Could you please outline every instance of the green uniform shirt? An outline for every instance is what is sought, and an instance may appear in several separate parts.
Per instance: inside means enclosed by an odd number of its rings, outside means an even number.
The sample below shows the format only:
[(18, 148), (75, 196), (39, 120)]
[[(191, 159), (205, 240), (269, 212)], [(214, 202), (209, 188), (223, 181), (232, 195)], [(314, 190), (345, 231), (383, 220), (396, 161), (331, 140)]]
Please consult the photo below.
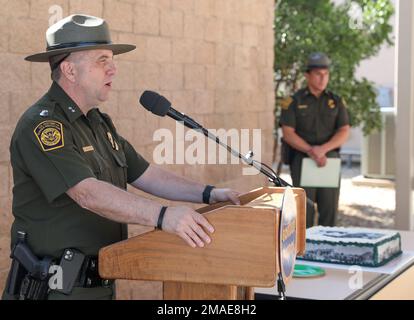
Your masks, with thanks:
[(73, 100), (54, 82), (47, 94), (26, 111), (19, 121), (12, 137), (10, 149), (14, 180), (13, 197), (13, 212), (15, 219), (12, 228), (12, 244), (16, 239), (16, 234), (18, 230), (27, 231), (29, 244), (36, 255), (41, 256), (49, 255), (58, 258), (65, 248), (76, 248), (89, 255), (96, 255), (102, 247), (127, 238), (126, 225), (109, 220), (80, 207), (65, 192), (84, 179), (92, 177), (105, 181), (125, 190), (128, 184), (134, 181), (150, 166), (125, 139), (118, 135), (109, 116), (101, 113), (98, 109), (93, 109), (85, 116)]
[(308, 143), (312, 145), (321, 145), (329, 141), (339, 128), (349, 124), (349, 116), (343, 99), (329, 91), (325, 90), (323, 94), (318, 98), (311, 94), (309, 90), (306, 88), (300, 90), (294, 94), (292, 98), (289, 98), (282, 103), (282, 111), (280, 121), (280, 125), (295, 128), (295, 132)]

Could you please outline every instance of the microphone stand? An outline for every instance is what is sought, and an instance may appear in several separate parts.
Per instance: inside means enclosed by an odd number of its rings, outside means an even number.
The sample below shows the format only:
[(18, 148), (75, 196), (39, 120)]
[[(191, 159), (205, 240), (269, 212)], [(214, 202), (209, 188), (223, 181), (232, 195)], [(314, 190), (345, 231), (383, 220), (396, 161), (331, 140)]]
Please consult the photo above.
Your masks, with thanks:
[[(235, 150), (228, 145), (223, 142), (216, 136), (189, 117), (180, 112), (179, 112), (172, 108), (170, 108), (170, 116), (183, 124), (187, 127), (193, 129), (202, 133), (208, 138), (214, 140), (218, 144), (225, 148), (234, 156), (240, 159), (247, 164), (255, 168), (260, 172), (266, 176), (276, 187), (293, 187), (293, 186), (278, 176), (274, 170), (267, 165), (257, 161), (253, 159), (253, 152), (249, 151), (248, 155), (244, 156), (239, 152)], [(277, 288), (279, 295), (277, 300), (286, 300), (286, 289), (282, 274), (280, 271), (277, 278)], [(306, 198), (307, 203), (313, 206), (314, 202), (308, 198)]]
[[(246, 164), (253, 167), (263, 174), (277, 187), (293, 187), (293, 186), (278, 176), (274, 170), (267, 165), (263, 163), (257, 161), (253, 159), (253, 152), (251, 151), (245, 156), (240, 153), (232, 148), (228, 145), (223, 142), (216, 136), (189, 117), (171, 108), (174, 114), (168, 114), (173, 118), (178, 121), (183, 123), (187, 127), (193, 129), (202, 133), (207, 137), (226, 149), (234, 156), (242, 160)], [(310, 201), (313, 206), (313, 202), (309, 199), (306, 201)]]

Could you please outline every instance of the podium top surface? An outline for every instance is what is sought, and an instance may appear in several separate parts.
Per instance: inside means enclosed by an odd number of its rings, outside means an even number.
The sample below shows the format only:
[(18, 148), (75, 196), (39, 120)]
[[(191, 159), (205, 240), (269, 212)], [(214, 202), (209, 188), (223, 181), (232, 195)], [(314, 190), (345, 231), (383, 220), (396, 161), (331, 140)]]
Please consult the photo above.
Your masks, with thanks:
[[(226, 203), (221, 203), (198, 209), (215, 228), (215, 232), (211, 234), (212, 242), (203, 248), (193, 248), (189, 246), (178, 236), (157, 230), (125, 240), (101, 249), (99, 255), (99, 271), (102, 278), (115, 279), (124, 279), (170, 281), (247, 286), (273, 286), (279, 266), (277, 262), (279, 208), (282, 202), (283, 188), (262, 188), (241, 196), (241, 206), (237, 206)], [(301, 189), (298, 189), (298, 197), (302, 198)], [(298, 219), (303, 223), (307, 219)]]

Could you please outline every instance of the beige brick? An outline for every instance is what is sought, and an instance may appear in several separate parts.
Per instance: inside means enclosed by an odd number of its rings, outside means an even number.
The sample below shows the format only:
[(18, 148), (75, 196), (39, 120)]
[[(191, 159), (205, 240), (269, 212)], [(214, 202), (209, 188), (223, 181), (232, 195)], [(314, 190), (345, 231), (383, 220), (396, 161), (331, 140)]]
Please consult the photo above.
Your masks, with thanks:
[(145, 4), (150, 7), (155, 7), (160, 9), (164, 11), (167, 11), (171, 9), (171, 0), (145, 0)]
[[(32, 88), (36, 90), (38, 90), (47, 91), (50, 86), (51, 80), (51, 78), (50, 73), (51, 75), (50, 67), (48, 63), (32, 63), (31, 66), (31, 80)], [(28, 62), (24, 62), (22, 63), (26, 63)]]
[(9, 51), (13, 53), (22, 53), (29, 54), (41, 52), (45, 51), (46, 47), (45, 32), (48, 27), (47, 20), (19, 19), (21, 18), (12, 18), (9, 20), (10, 24), (10, 30), (19, 30), (19, 32), (14, 32), (13, 37), (10, 37), (9, 47)]
[(267, 26), (273, 26), (275, 17), (275, 12), (274, 5), (275, 5), (273, 0), (270, 0), (270, 2), (271, 3), (267, 3), (266, 6), (268, 8), (266, 11), (266, 21), (264, 25)]
[(255, 24), (260, 26), (264, 26), (266, 23), (268, 15), (268, 11), (272, 11), (266, 4), (265, 2), (261, 1), (248, 1), (247, 4), (247, 10), (250, 12), (254, 12), (254, 14), (250, 14), (249, 18), (249, 22), (250, 21)]
[(207, 66), (206, 69), (206, 88), (209, 90), (214, 90), (218, 88), (222, 88), (226, 87), (227, 83), (228, 68), (225, 68), (225, 66)]
[(203, 39), (204, 37), (205, 19), (202, 17), (195, 16), (191, 15), (185, 15), (184, 18), (184, 36), (185, 38), (196, 39)]
[(244, 23), (248, 23), (250, 24), (254, 23), (254, 18), (252, 14), (250, 3), (253, 2), (250, 0), (239, 0), (238, 2), (239, 6), (235, 7), (236, 13), (238, 20)]
[(160, 31), (160, 18), (159, 9), (155, 7), (135, 6), (134, 23), (134, 33), (140, 34), (159, 35)]
[(160, 79), (160, 89), (163, 90), (181, 90), (183, 87), (184, 78), (183, 65), (181, 64), (164, 64)]
[(196, 65), (187, 65), (186, 64), (184, 73), (185, 79), (185, 88), (194, 90), (195, 89), (204, 89), (206, 84), (206, 75), (205, 68), (204, 66)]
[(215, 64), (215, 59), (216, 45), (213, 43), (211, 43), (203, 41), (197, 41), (195, 44), (195, 50), (194, 61), (196, 64), (211, 65)]
[(274, 90), (275, 86), (274, 80), (274, 76), (269, 72), (270, 68), (262, 68), (260, 69), (259, 70), (259, 87), (265, 90), (269, 91)]
[(118, 132), (124, 137), (128, 140), (129, 140), (134, 137), (134, 133), (136, 124), (136, 120), (134, 119), (126, 118), (128, 119), (123, 118), (121, 119), (117, 119), (115, 124)]
[(0, 53), (3, 52), (7, 52), (9, 47), (9, 37), (10, 33), (9, 22), (9, 18), (7, 17), (1, 17), (0, 20)]
[(258, 71), (254, 69), (250, 69), (236, 68), (235, 70), (234, 79), (238, 79), (237, 83), (235, 80), (234, 85), (235, 85), (234, 89), (237, 89), (251, 91), (256, 90), (258, 89), (259, 81), (259, 76)]
[(167, 38), (157, 38), (149, 37), (147, 40), (147, 58), (146, 60), (150, 62), (169, 62), (171, 58), (171, 50), (172, 52), (171, 45), (171, 40)]
[(126, 61), (134, 61), (141, 62), (145, 61), (146, 57), (147, 38), (144, 36), (137, 35), (130, 33), (126, 33), (122, 32), (118, 34), (118, 39), (117, 43), (128, 44), (136, 45), (136, 49), (127, 53), (116, 56), (115, 60)]
[(235, 104), (236, 104), (238, 108), (238, 112), (242, 113), (246, 111), (250, 110), (251, 107), (250, 96), (249, 92), (243, 91), (236, 91), (236, 93)]
[(29, 14), (30, 5), (30, 1), (28, 0), (12, 0), (14, 1), (6, 0), (0, 0), (0, 9), (1, 7), (0, 14), (2, 20), (4, 16), (5, 17), (27, 17)]
[(194, 11), (196, 15), (204, 16), (207, 17), (214, 16), (215, 12), (215, 1), (213, 0), (196, 0), (194, 3)]
[(221, 66), (233, 66), (234, 64), (234, 50), (233, 46), (225, 44), (217, 44), (216, 47), (215, 61), (216, 65)]
[(236, 100), (237, 94), (236, 96), (235, 92), (224, 89), (217, 89), (215, 92), (215, 110), (217, 114), (222, 114), (233, 113), (237, 111), (237, 107)]
[(239, 46), (235, 46), (234, 49), (234, 65), (238, 67), (248, 68), (251, 66), (250, 53), (250, 49), (249, 47)]
[(118, 117), (119, 109), (118, 103), (119, 91), (112, 90), (109, 94), (108, 98), (109, 99), (104, 102), (99, 104), (99, 109), (103, 112), (109, 114), (112, 118), (116, 118)]
[(158, 64), (150, 63), (137, 63), (134, 65), (135, 85), (135, 89), (150, 90), (159, 90), (159, 81), (161, 72), (161, 68)]
[(0, 234), (0, 257), (6, 257), (4, 258), (0, 258), (0, 270), (6, 270), (9, 268), (11, 261), (9, 257), (10, 255), (10, 238), (8, 234), (6, 235), (2, 234), (1, 236)]
[(118, 61), (117, 64), (117, 68), (116, 81), (114, 81), (113, 88), (116, 90), (133, 90), (134, 88), (134, 63), (129, 61)]
[(103, 16), (109, 25), (110, 29), (113, 30), (131, 32), (133, 31), (133, 16), (134, 12), (132, 4), (122, 2), (115, 0), (104, 0), (104, 7), (103, 12), (104, 12)]
[(34, 90), (28, 89), (26, 90), (22, 90), (11, 93), (10, 117), (10, 123), (14, 126), (17, 122), (20, 117), (26, 109), (32, 105), (43, 96), (46, 92), (43, 90)]
[(259, 31), (257, 26), (247, 24), (243, 26), (243, 44), (247, 46), (258, 46), (259, 42)]
[(221, 42), (223, 41), (224, 33), (223, 20), (214, 17), (212, 18), (207, 18), (206, 24), (204, 32), (204, 39), (208, 41), (217, 42)]
[(4, 124), (8, 124), (10, 120), (10, 113), (9, 109), (10, 103), (10, 94), (6, 92), (4, 93), (0, 93), (0, 111), (1, 109), (0, 116), (0, 125)]
[(174, 10), (180, 10), (185, 13), (188, 14), (192, 14), (194, 11), (194, 2), (198, 1), (196, 0), (171, 0), (171, 8)]
[(224, 1), (222, 0), (214, 0), (214, 4), (215, 16), (216, 16), (222, 19), (234, 19), (233, 2), (229, 0)]
[(276, 98), (275, 97), (275, 92), (273, 89), (272, 91), (268, 91), (266, 94), (266, 100), (267, 110), (269, 110), (269, 109), (273, 110), (275, 103)]
[(194, 41), (190, 39), (177, 39), (172, 42), (172, 61), (176, 63), (185, 63), (190, 64), (194, 62)]
[[(9, 178), (9, 169), (7, 165), (2, 165), (1, 163), (0, 168), (0, 197), (4, 197), (8, 196), (10, 176)], [(5, 152), (8, 153), (8, 147), (9, 141), (4, 141), (2, 138), (2, 142), (0, 144), (0, 149), (3, 154)]]
[(265, 111), (258, 113), (258, 124), (260, 129), (265, 130), (273, 130), (274, 124), (275, 124), (274, 113), (271, 109), (270, 111)]
[(82, 0), (69, 0), (69, 8), (70, 14), (82, 13), (85, 14), (100, 17), (104, 16), (103, 15), (103, 0), (90, 0), (86, 1)]
[[(0, 142), (0, 163), (8, 163), (10, 160), (9, 147), (12, 133), (11, 128), (9, 125), (4, 125), (0, 126), (0, 133), (2, 138)], [(4, 193), (4, 196), (6, 196), (8, 192), (9, 184), (8, 178), (4, 181), (0, 182), (1, 193)], [(8, 177), (8, 168), (7, 166), (2, 170), (2, 174), (3, 178)]]
[(173, 105), (177, 107), (180, 111), (186, 113), (191, 113), (193, 109), (194, 111), (195, 105), (194, 99), (195, 91), (191, 90), (177, 90), (179, 91), (174, 91), (171, 96), (171, 101)]
[(224, 21), (223, 28), (223, 41), (226, 43), (242, 44), (243, 40), (243, 33), (242, 24), (236, 21)]
[(203, 91), (195, 91), (195, 95), (193, 113), (196, 114), (210, 114), (215, 112), (215, 95), (213, 91), (201, 90)]
[(256, 90), (251, 92), (250, 95), (249, 102), (250, 100), (250, 106), (249, 110), (252, 111), (265, 111), (270, 110), (267, 108), (267, 104), (266, 91), (261, 88), (258, 90), (257, 88)]
[(273, 28), (274, 27), (268, 27), (264, 28), (259, 28), (260, 44), (262, 47), (267, 48), (272, 48), (273, 50), (275, 38), (275, 34)]
[[(148, 145), (153, 143), (153, 135), (155, 131), (159, 129), (159, 117), (153, 114), (142, 109), (139, 117), (140, 121), (142, 121), (142, 125), (138, 125), (135, 122), (134, 129), (134, 134), (133, 136), (136, 142), (135, 145), (140, 146)], [(151, 157), (146, 159), (152, 163), (152, 152)], [(137, 148), (137, 151), (141, 152), (141, 148)]]
[(268, 67), (272, 67), (273, 69), (275, 57), (275, 53), (273, 49), (266, 49), (266, 64)]
[(0, 92), (18, 92), (26, 90), (30, 87), (30, 65), (28, 62), (24, 62), (22, 55), (14, 54), (0, 54), (0, 70), (2, 70), (2, 75), (0, 78)]
[(10, 232), (11, 225), (14, 219), (13, 219), (11, 203), (11, 193), (9, 193), (8, 196), (4, 197), (0, 197), (0, 217), (1, 221), (0, 226), (0, 235), (9, 236)]
[(121, 119), (125, 118), (129, 118), (134, 120), (138, 118), (140, 109), (139, 111), (140, 106), (138, 105), (139, 103), (139, 96), (135, 90), (131, 91), (132, 90), (128, 91), (120, 91), (118, 94), (119, 111), (117, 113), (117, 117)]
[(262, 68), (267, 67), (266, 54), (266, 50), (262, 47), (257, 48), (255, 47), (251, 47), (249, 51), (250, 57), (250, 65)]
[(55, 23), (68, 15), (68, 1), (64, 0), (32, 0), (30, 7), (30, 18), (37, 20), (41, 20), (45, 25), (49, 26)]
[(160, 28), (161, 34), (162, 36), (181, 37), (183, 36), (183, 26), (184, 22), (183, 17), (183, 13), (179, 11), (162, 11), (160, 17)]

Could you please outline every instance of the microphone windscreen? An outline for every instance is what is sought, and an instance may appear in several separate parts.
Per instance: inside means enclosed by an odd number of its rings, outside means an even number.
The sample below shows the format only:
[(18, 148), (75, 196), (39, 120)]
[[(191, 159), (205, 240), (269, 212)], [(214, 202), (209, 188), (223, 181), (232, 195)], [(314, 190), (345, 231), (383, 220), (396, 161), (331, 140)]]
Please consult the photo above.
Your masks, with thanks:
[(146, 91), (141, 95), (140, 100), (141, 105), (149, 111), (159, 116), (165, 116), (168, 112), (171, 106), (171, 103), (164, 97), (155, 92), (151, 91)]

